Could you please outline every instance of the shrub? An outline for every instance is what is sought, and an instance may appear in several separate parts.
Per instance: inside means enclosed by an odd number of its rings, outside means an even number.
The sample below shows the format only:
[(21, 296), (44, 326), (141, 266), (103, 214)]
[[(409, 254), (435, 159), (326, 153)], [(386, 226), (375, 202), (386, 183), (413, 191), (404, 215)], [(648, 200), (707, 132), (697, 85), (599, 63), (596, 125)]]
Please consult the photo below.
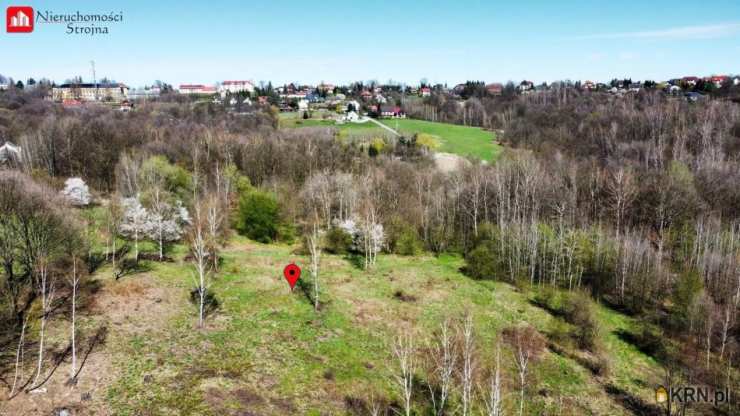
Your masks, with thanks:
[(391, 252), (402, 255), (416, 255), (423, 251), (423, 244), (415, 228), (407, 222), (398, 217), (394, 217), (388, 222), (387, 233), (388, 247)]
[(478, 279), (492, 279), (496, 275), (497, 269), (497, 256), (494, 247), (489, 242), (478, 246), (467, 254), (466, 259), (467, 264), (466, 269), (467, 273), (472, 277)]
[(567, 321), (575, 326), (574, 337), (580, 347), (593, 352), (596, 350), (599, 333), (599, 326), (595, 315), (590, 298), (586, 294), (579, 292), (575, 292), (567, 295), (563, 305), (563, 312)]
[(342, 255), (348, 253), (352, 246), (352, 236), (341, 228), (337, 227), (331, 227), (325, 236), (325, 248), (329, 253)]
[[(220, 306), (220, 302), (212, 290), (205, 289), (204, 300), (204, 315), (208, 316), (215, 312)], [(199, 307), (200, 303), (200, 292), (198, 287), (193, 287), (190, 292), (190, 302), (198, 307)]]
[(534, 302), (539, 306), (553, 313), (559, 313), (561, 307), (558, 292), (552, 285), (545, 285), (537, 292), (534, 298)]
[(570, 339), (571, 332), (570, 325), (560, 318), (556, 318), (551, 321), (551, 325), (548, 332), (548, 337), (554, 342), (561, 345), (570, 345)]
[(239, 233), (259, 242), (268, 243), (275, 240), (278, 236), (278, 229), (280, 225), (278, 204), (275, 196), (270, 193), (258, 190), (252, 190), (240, 197), (238, 207), (236, 228)]
[(401, 232), (396, 242), (395, 250), (396, 254), (412, 256), (421, 253), (423, 249), (423, 245), (416, 231), (410, 227)]

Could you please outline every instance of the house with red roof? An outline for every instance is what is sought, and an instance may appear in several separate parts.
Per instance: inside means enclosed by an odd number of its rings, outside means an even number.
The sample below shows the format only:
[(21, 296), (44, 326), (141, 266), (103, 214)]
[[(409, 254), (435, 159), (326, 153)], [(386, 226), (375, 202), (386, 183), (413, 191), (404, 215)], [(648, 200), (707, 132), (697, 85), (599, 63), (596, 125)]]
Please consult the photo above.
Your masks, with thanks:
[(485, 86), (488, 93), (495, 96), (499, 96), (502, 95), (503, 91), (503, 84), (499, 83), (492, 83)]
[(215, 94), (218, 92), (216, 87), (212, 86), (208, 86), (201, 84), (181, 84), (178, 89), (179, 93), (184, 94)]

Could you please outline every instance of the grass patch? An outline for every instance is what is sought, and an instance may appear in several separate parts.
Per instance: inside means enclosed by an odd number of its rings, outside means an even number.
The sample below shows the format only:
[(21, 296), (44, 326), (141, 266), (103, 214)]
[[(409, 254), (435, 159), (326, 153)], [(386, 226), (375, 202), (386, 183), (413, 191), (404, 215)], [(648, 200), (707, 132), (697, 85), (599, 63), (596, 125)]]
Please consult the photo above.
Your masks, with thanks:
[[(248, 411), (260, 414), (346, 414), (347, 397), (367, 399), (370, 394), (392, 400), (399, 398), (393, 386), (390, 343), (400, 327), (407, 326), (422, 334), (430, 334), (446, 316), (458, 317), (467, 309), (473, 313), (477, 340), (486, 363), (493, 353), (498, 333), (507, 326), (527, 322), (545, 333), (554, 317), (531, 302), (529, 294), (503, 282), (471, 280), (459, 272), (464, 260), (456, 255), (428, 256), (381, 255), (373, 271), (361, 271), (343, 257), (325, 254), (322, 258), (321, 300), (325, 307), (317, 314), (301, 290), (291, 292), (282, 276), (283, 265), (293, 261), (307, 269), (307, 257), (293, 254), (294, 246), (256, 243), (236, 236), (223, 251), (224, 261), (212, 287), (222, 306), (208, 321), (205, 329), (195, 328), (197, 310), (186, 300), (193, 284), (191, 266), (181, 261), (186, 250), (176, 245), (170, 253), (177, 261), (169, 263), (154, 263), (147, 275), (154, 284), (167, 290), (175, 300), (172, 317), (158, 329), (128, 336), (116, 335), (109, 345), (119, 376), (109, 390), (108, 402), (114, 414), (129, 415), (146, 413), (216, 415)], [(531, 380), (538, 382), (528, 395), (528, 412), (552, 412), (565, 401), (574, 414), (625, 414), (589, 372), (573, 360), (548, 351), (532, 369)], [(656, 375), (658, 368), (644, 355), (608, 331), (607, 345), (618, 369), (612, 382), (635, 395), (639, 389), (632, 380)], [(507, 406), (516, 406), (516, 376), (508, 350), (504, 350), (505, 378), (511, 381)], [(599, 307), (599, 319), (610, 329), (632, 325), (629, 320), (613, 311)], [(105, 284), (122, 284), (107, 277)], [(310, 283), (309, 273), (301, 277)]]

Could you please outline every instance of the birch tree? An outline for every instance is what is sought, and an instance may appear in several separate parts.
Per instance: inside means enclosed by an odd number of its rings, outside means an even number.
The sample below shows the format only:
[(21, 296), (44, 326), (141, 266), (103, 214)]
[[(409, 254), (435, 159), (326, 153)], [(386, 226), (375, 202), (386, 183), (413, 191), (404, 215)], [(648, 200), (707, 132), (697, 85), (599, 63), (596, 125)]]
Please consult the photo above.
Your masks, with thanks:
[(396, 337), (393, 347), (393, 354), (397, 364), (397, 368), (394, 372), (394, 379), (399, 389), (402, 398), (403, 416), (411, 416), (412, 408), (411, 400), (413, 391), (413, 383), (414, 373), (416, 369), (416, 362), (414, 346), (414, 338), (409, 329)]
[(485, 416), (503, 416), (502, 403), (502, 397), (501, 388), (502, 384), (500, 372), (500, 368), (501, 364), (500, 359), (500, 347), (498, 343), (496, 345), (494, 369), (490, 379), (489, 387), (487, 393), (484, 397), (485, 411)]
[(321, 254), (321, 234), (319, 231), (318, 224), (315, 222), (312, 227), (312, 230), (307, 239), (308, 246), (311, 259), (310, 270), (313, 282), (314, 294), (313, 298), (315, 311), (318, 311), (320, 303), (319, 298), (319, 270)]
[(458, 358), (457, 348), (454, 335), (454, 331), (450, 324), (450, 319), (445, 319), (441, 324), (438, 332), (430, 348), (432, 362), (431, 375), (439, 390), (438, 395), (430, 384), (429, 389), (430, 396), (435, 414), (439, 416), (443, 415), (453, 386), (454, 376)]
[(39, 294), (41, 303), (38, 349), (37, 370), (32, 385), (36, 387), (42, 372), (45, 344), (46, 327), (52, 309), (52, 305), (56, 295), (56, 275), (49, 270), (49, 260), (47, 256), (43, 255), (38, 259), (36, 279), (37, 290)]
[(194, 201), (193, 210), (193, 217), (190, 229), (189, 240), (190, 250), (197, 275), (196, 287), (198, 298), (199, 313), (198, 326), (202, 327), (204, 323), (206, 295), (209, 273), (208, 262), (207, 222), (204, 203), (201, 199)]
[(513, 350), (514, 361), (517, 371), (519, 379), (520, 397), (518, 414), (523, 416), (525, 403), (526, 379), (531, 361), (537, 360), (545, 347), (545, 342), (543, 338), (535, 329), (530, 326), (525, 326), (521, 327), (512, 327), (504, 331), (504, 338)]
[(462, 415), (467, 416), (472, 413), (473, 390), (475, 374), (477, 367), (474, 334), (474, 330), (472, 314), (468, 311), (465, 315), (463, 321), (460, 335), (462, 348), (461, 354), (462, 366), (460, 377), (461, 389)]

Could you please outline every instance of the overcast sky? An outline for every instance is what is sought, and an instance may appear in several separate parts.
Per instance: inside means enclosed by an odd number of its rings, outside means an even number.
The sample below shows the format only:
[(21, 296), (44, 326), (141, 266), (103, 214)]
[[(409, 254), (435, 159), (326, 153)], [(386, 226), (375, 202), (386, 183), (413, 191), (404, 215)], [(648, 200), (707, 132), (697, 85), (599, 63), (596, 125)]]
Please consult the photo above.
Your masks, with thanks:
[(95, 60), (98, 78), (105, 76), (133, 86), (147, 85), (158, 79), (176, 85), (183, 83), (213, 83), (227, 79), (271, 80), (279, 84), (286, 82), (317, 83), (321, 81), (342, 83), (359, 80), (398, 81), (414, 84), (422, 80), (452, 84), (472, 79), (490, 82), (528, 79), (536, 82), (566, 79), (604, 81), (617, 77), (659, 80), (682, 76), (740, 73), (740, 0), (717, 0), (705, 2), (675, 0), (565, 1), (545, 0), (429, 1), (419, 0), (369, 1), (209, 0), (186, 5), (184, 1), (52, 1), (16, 0), (2, 3), (3, 11), (10, 5), (30, 5), (40, 12), (122, 14), (124, 21), (108, 25), (109, 35), (66, 34), (67, 25), (37, 22), (33, 34), (0, 33), (0, 74), (18, 79), (46, 77), (58, 82), (78, 75), (91, 80), (90, 60)]

